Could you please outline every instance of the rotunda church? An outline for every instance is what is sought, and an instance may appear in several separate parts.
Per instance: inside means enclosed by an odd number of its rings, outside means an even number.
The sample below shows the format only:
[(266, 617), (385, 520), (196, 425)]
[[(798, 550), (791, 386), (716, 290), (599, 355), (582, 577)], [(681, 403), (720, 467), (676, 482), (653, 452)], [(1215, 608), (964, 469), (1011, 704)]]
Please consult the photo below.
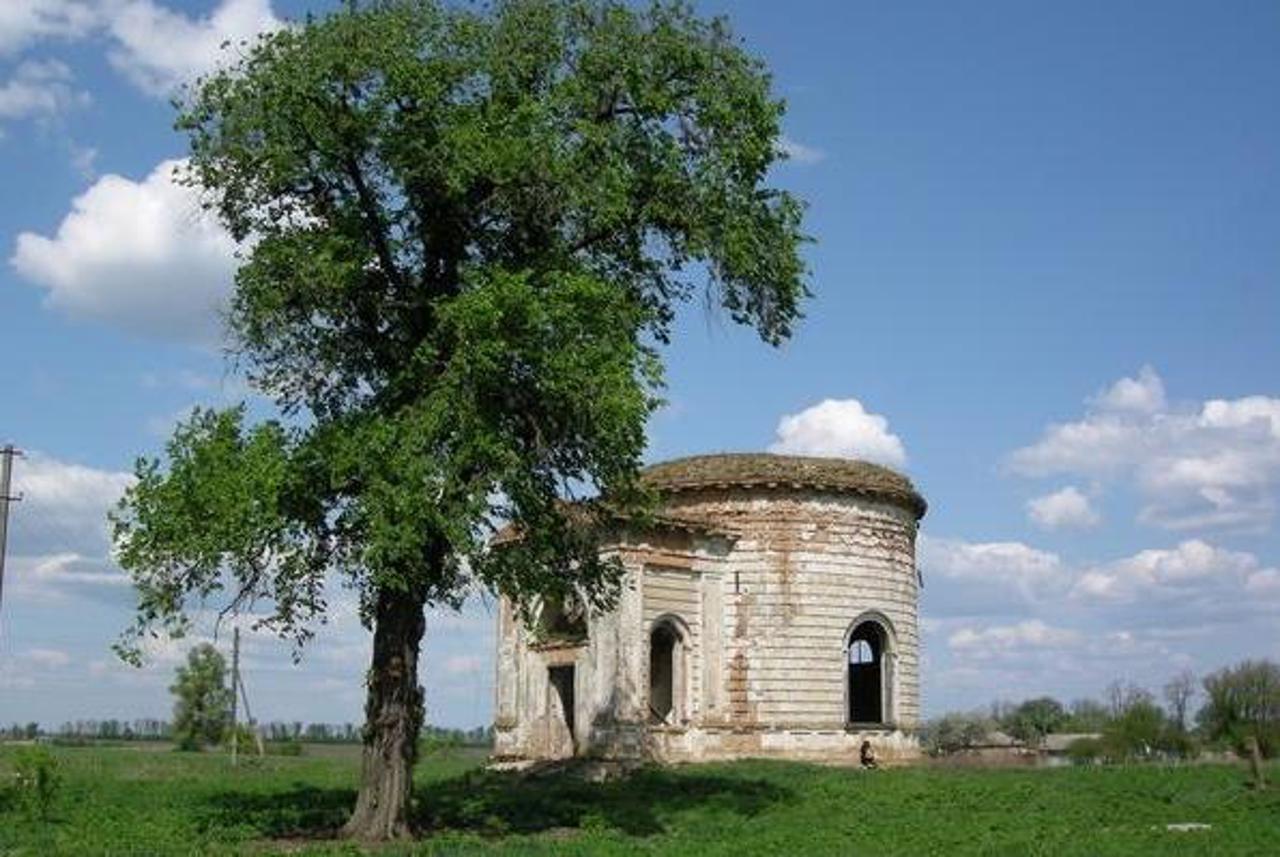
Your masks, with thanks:
[(600, 551), (620, 559), (627, 573), (616, 608), (599, 614), (560, 603), (543, 603), (527, 627), (505, 601), (499, 612), (494, 755), (509, 759), (559, 759), (579, 756), (687, 761), (762, 756), (856, 763), (862, 741), (870, 740), (879, 758), (906, 757), (919, 752), (913, 733), (919, 721), (919, 579), (915, 558), (917, 527), (927, 505), (906, 477), (863, 461), (761, 454), (727, 454), (685, 458), (649, 467), (644, 478), (661, 496), (660, 510), (644, 527), (621, 520)]

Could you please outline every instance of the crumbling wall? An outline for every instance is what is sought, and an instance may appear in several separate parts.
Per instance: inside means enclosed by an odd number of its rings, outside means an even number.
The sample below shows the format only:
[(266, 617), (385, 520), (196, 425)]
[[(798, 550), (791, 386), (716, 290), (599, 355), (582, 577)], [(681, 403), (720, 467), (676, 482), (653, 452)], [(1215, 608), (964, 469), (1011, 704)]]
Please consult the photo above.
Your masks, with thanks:
[[(496, 725), (498, 755), (544, 758), (550, 753), (546, 674), (548, 663), (573, 662), (577, 672), (575, 717), (579, 752), (606, 757), (645, 755), (661, 759), (690, 760), (761, 755), (853, 761), (863, 737), (873, 741), (882, 759), (914, 755), (917, 746), (911, 735), (919, 721), (918, 581), (915, 564), (916, 518), (911, 510), (851, 493), (784, 486), (725, 486), (676, 492), (667, 498), (665, 512), (733, 533), (730, 539), (669, 530), (624, 533), (613, 548), (629, 570), (616, 611), (590, 618), (588, 641), (569, 650), (536, 647), (504, 603), (499, 619)], [(891, 677), (889, 722), (882, 728), (854, 732), (847, 723), (846, 642), (854, 622), (870, 614), (887, 627), (891, 640), (887, 668)], [(683, 678), (684, 708), (681, 722), (656, 727), (648, 723), (649, 634), (655, 620), (676, 616), (687, 636)]]

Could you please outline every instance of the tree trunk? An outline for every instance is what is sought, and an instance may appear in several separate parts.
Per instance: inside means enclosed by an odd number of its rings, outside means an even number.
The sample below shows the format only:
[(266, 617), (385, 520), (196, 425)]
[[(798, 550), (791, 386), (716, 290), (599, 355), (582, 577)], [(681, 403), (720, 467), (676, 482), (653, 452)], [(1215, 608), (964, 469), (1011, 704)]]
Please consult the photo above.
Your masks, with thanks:
[(416, 760), (418, 739), (424, 716), (423, 692), (418, 683), (419, 650), (425, 627), (424, 600), (418, 593), (384, 590), (377, 595), (372, 662), (367, 681), (366, 723), (364, 728), (361, 783), (354, 812), (342, 830), (345, 836), (367, 841), (383, 841), (407, 837), (411, 832), (409, 815), (413, 768)]

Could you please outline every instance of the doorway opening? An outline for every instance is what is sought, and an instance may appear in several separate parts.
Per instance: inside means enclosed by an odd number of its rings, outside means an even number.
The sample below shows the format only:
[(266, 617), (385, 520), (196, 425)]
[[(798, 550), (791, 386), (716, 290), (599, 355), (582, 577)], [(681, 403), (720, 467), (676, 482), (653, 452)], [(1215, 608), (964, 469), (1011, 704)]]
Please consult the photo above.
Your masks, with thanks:
[(672, 722), (676, 704), (676, 661), (679, 639), (670, 624), (660, 623), (652, 631), (650, 640), (649, 705), (650, 722), (657, 725)]
[(575, 668), (572, 664), (565, 666), (552, 666), (548, 668), (548, 680), (551, 691), (552, 723), (562, 728), (555, 730), (561, 734), (556, 742), (560, 751), (559, 755), (568, 756), (576, 755), (577, 742), (575, 724)]

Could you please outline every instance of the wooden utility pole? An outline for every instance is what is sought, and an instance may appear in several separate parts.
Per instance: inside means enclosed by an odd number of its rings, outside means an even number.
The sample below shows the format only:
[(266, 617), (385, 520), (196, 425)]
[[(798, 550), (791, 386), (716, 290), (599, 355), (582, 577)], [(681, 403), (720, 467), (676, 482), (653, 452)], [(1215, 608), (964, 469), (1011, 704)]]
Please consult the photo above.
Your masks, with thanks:
[(260, 757), (265, 756), (265, 749), (261, 733), (257, 726), (252, 714), (243, 678), (242, 672), (238, 677), (238, 688), (244, 708), (246, 718), (246, 722), (253, 734), (258, 755)]
[(3, 600), (3, 586), (7, 540), (7, 528), (9, 508), (9, 503), (22, 499), (11, 495), (12, 462), (15, 457), (19, 457), (23, 454), (10, 444), (0, 448), (0, 607)]
[(234, 767), (237, 763), (238, 747), (237, 694), (239, 686), (239, 663), (240, 637), (238, 625), (233, 630), (232, 686), (231, 733), (231, 763)]
[(1251, 735), (1246, 738), (1246, 748), (1249, 754), (1250, 764), (1253, 777), (1253, 787), (1258, 790), (1264, 790), (1267, 786), (1259, 742), (1256, 736)]
[(239, 737), (238, 722), (239, 702), (243, 702), (244, 711), (247, 723), (254, 736), (258, 756), (262, 757), (266, 754), (262, 738), (253, 718), (240, 666), (240, 634), (238, 626), (233, 629), (232, 688), (233, 695), (232, 709), (231, 763), (236, 766), (238, 759), (238, 741)]

